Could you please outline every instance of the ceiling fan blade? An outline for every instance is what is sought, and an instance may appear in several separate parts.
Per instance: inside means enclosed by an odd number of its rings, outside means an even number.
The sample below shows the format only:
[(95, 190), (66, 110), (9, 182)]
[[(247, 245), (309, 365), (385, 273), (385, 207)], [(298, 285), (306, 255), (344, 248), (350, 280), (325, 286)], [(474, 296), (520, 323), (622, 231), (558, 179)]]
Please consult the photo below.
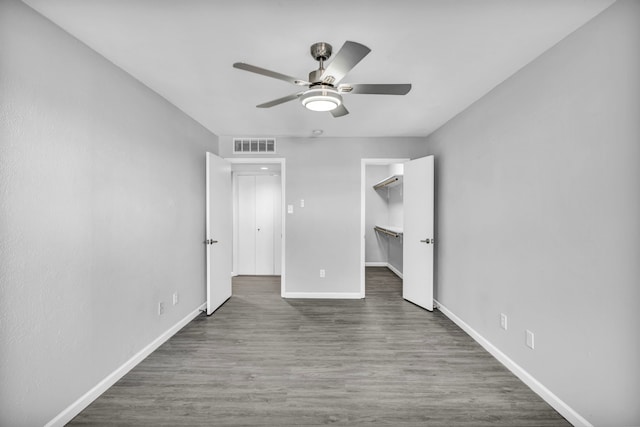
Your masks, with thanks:
[(345, 43), (328, 66), (322, 75), (320, 80), (329, 84), (336, 84), (368, 54), (371, 50), (367, 47), (358, 43), (350, 41), (346, 41)]
[(270, 101), (256, 106), (258, 107), (256, 108), (268, 108), (290, 101), (296, 99), (305, 92), (300, 92), (298, 93), (292, 94), (287, 96)]
[(349, 112), (344, 105), (345, 104), (341, 104), (340, 106), (331, 111), (331, 113), (335, 119), (336, 118), (341, 117), (346, 115), (350, 113)]
[(307, 86), (311, 84), (304, 80), (297, 79), (293, 77), (279, 73), (259, 67), (244, 63), (238, 62), (233, 64), (233, 67), (239, 69), (270, 77), (288, 82), (296, 85), (303, 86)]
[(405, 95), (411, 90), (412, 86), (411, 84), (345, 84), (338, 87), (339, 92), (343, 93), (366, 94), (393, 95)]

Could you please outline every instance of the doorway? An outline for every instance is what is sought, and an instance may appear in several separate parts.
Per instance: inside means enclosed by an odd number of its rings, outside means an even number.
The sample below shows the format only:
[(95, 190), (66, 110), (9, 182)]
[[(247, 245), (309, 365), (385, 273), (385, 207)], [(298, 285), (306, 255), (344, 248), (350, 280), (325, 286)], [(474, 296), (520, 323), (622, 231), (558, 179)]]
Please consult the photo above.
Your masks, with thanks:
[(366, 280), (365, 267), (386, 267), (402, 280), (403, 258), (402, 247), (403, 231), (403, 196), (402, 179), (404, 162), (410, 160), (405, 158), (396, 159), (363, 159), (361, 167), (361, 215), (361, 295), (365, 297), (366, 287)]
[(434, 156), (428, 156), (412, 160), (404, 159), (362, 159), (361, 171), (361, 296), (365, 298), (365, 266), (385, 266), (402, 279), (402, 294), (404, 299), (429, 311), (433, 311), (433, 279), (434, 231), (433, 227), (434, 209)]
[(233, 206), (233, 275), (252, 276), (262, 275), (267, 276), (280, 276), (281, 296), (285, 291), (285, 228), (284, 204), (285, 159), (237, 158), (229, 158), (232, 172)]

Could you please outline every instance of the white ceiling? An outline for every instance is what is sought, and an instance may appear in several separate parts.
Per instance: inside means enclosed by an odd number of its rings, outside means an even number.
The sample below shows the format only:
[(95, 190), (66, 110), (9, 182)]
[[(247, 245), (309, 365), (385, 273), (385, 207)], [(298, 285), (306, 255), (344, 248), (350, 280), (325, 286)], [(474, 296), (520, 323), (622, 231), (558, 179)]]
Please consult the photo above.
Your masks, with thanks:
[[(161, 95), (216, 134), (234, 136), (311, 136), (312, 129), (324, 129), (324, 136), (426, 136), (501, 82), (614, 2), (609, 0), (326, 0), (321, 2), (301, 0), (23, 0), (28, 4)], [(294, 101), (267, 109), (257, 109), (254, 105), (297, 92), (299, 87), (284, 82), (232, 68), (233, 62), (244, 62), (304, 79), (318, 64), (309, 54), (309, 46), (318, 40), (331, 43), (336, 53), (346, 39), (371, 47), (372, 52), (346, 76), (344, 83), (413, 83), (413, 88), (407, 96), (390, 96), (345, 94), (345, 103), (351, 114), (337, 119), (326, 113), (310, 112)]]

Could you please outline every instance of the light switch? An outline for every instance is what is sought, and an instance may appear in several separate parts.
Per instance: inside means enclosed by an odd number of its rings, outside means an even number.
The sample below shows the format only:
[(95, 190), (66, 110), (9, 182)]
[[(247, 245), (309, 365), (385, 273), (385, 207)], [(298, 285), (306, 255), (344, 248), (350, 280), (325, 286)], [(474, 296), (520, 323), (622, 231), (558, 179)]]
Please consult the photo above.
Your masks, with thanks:
[(304, 199), (300, 199), (300, 207), (303, 208), (304, 208), (305, 204), (305, 203)]
[(293, 210), (294, 212), (293, 207), (294, 209), (293, 205), (289, 205), (288, 204), (287, 209), (288, 214), (293, 214)]

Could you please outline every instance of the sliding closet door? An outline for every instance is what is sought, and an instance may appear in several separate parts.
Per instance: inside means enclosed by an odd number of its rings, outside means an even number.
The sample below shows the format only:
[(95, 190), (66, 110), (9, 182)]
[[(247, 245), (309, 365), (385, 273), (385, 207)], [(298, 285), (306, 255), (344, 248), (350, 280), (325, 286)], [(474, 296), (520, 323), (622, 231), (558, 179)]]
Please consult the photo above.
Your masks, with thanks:
[(256, 207), (255, 203), (256, 195), (255, 176), (236, 176), (237, 183), (238, 205), (237, 217), (238, 225), (238, 247), (237, 274), (244, 275), (254, 275), (256, 266)]
[(241, 175), (236, 177), (237, 181), (238, 207), (237, 219), (238, 223), (238, 248), (237, 273), (243, 275), (269, 275), (280, 274), (281, 216), (280, 199), (281, 189), (280, 191), (281, 180), (280, 176), (259, 175), (255, 176), (245, 176)]
[(278, 176), (255, 176), (256, 209), (256, 252), (255, 256), (256, 264), (255, 270), (257, 275), (271, 275), (275, 274), (275, 214), (276, 196), (280, 180)]

